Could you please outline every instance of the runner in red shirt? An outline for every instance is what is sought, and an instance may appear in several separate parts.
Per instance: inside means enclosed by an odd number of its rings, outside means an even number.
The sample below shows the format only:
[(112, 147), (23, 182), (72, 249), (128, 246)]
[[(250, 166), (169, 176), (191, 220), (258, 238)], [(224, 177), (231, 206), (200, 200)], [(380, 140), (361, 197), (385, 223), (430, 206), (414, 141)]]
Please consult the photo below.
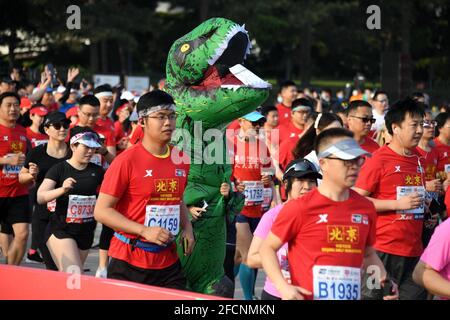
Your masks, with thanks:
[[(423, 133), (423, 120), (424, 112), (414, 100), (407, 99), (398, 102), (390, 109), (385, 118), (386, 126), (389, 132), (393, 137), (390, 144), (379, 149), (364, 165), (355, 186), (356, 191), (373, 202), (378, 213), (376, 235), (376, 241), (374, 245), (389, 274), (399, 285), (400, 299), (426, 299), (426, 293), (422, 288), (414, 284), (412, 278), (412, 272), (423, 250), (422, 241), (422, 233), (424, 213), (424, 203), (425, 183), (423, 173), (423, 164), (420, 160), (420, 155), (414, 151), (420, 140)], [(368, 299), (381, 299), (380, 292), (364, 287), (364, 296)]]
[(16, 93), (10, 92), (5, 92), (0, 95), (0, 201), (0, 223), (12, 226), (14, 233), (14, 238), (5, 255), (7, 259), (8, 264), (19, 265), (24, 255), (28, 236), (28, 230), (31, 219), (31, 211), (29, 207), (28, 188), (20, 184), (18, 180), (18, 175), (25, 161), (25, 155), (30, 146), (28, 146), (25, 128), (15, 124), (20, 114), (20, 98)]
[(131, 127), (131, 123), (128, 119), (130, 115), (130, 106), (128, 102), (119, 107), (115, 112), (118, 118), (118, 119), (114, 124), (115, 131), (116, 137), (116, 143), (117, 155), (124, 151), (128, 146), (129, 139), (131, 132), (132, 128)]
[(280, 93), (281, 101), (276, 107), (278, 109), (279, 123), (280, 125), (289, 123), (291, 118), (291, 110), (292, 102), (296, 99), (297, 95), (297, 89), (296, 84), (292, 81), (287, 81), (281, 84), (281, 89)]
[(264, 187), (273, 187), (271, 176), (271, 165), (270, 154), (264, 140), (260, 139), (259, 132), (260, 128), (264, 125), (265, 119), (259, 112), (255, 111), (239, 119), (241, 128), (239, 134), (234, 137), (234, 158), (233, 171), (231, 179), (238, 185), (242, 184), (246, 187), (244, 191), (245, 197), (244, 207), (241, 212), (236, 217), (236, 255), (241, 258), (241, 265), (239, 270), (240, 280), (246, 300), (252, 300), (253, 296), (253, 290), (255, 279), (255, 271), (247, 266), (247, 256), (253, 233), (263, 213), (262, 208), (264, 197)]
[(280, 143), (279, 152), (279, 163), (281, 171), (285, 170), (288, 163), (293, 160), (292, 151), (306, 129), (307, 131), (307, 124), (313, 109), (312, 103), (306, 98), (295, 99), (292, 105), (291, 121), (286, 124), (280, 124), (279, 129), (279, 139)]
[[(260, 250), (261, 259), (265, 271), (272, 281), (283, 299), (351, 300), (360, 299), (362, 271), (373, 272), (373, 266), (378, 270), (378, 275), (374, 275), (375, 285), (384, 286), (386, 279), (386, 271), (372, 246), (375, 241), (375, 230), (376, 212), (372, 203), (351, 189), (357, 179), (358, 173), (367, 153), (358, 144), (352, 137), (353, 133), (341, 128), (332, 128), (321, 133), (316, 139), (316, 149), (323, 174), (322, 184), (316, 189), (298, 199), (289, 201), (281, 210)], [(288, 245), (288, 258), (292, 284), (288, 283), (284, 278), (278, 262), (276, 253), (286, 241)], [(385, 297), (385, 299), (397, 299), (394, 293)]]
[[(436, 148), (439, 153), (438, 166), (438, 171), (443, 177), (447, 176), (445, 180), (449, 180), (450, 166), (450, 114), (446, 112), (438, 114), (435, 119), (437, 123), (436, 132), (437, 137), (434, 140)], [(447, 189), (448, 183), (445, 184), (445, 189)]]
[(96, 154), (91, 158), (91, 162), (101, 166), (107, 163), (111, 163), (115, 156), (115, 140), (114, 136), (111, 132), (105, 136), (95, 130), (98, 129), (95, 123), (97, 118), (99, 117), (99, 112), (100, 102), (95, 96), (91, 95), (86, 95), (80, 99), (80, 104), (78, 114), (79, 119), (75, 126), (71, 130), (77, 127), (88, 127), (98, 133), (101, 139), (101, 143), (103, 144), (102, 148), (98, 149)]
[(372, 106), (368, 102), (361, 100), (356, 100), (351, 102), (347, 110), (348, 125), (348, 129), (353, 132), (355, 136), (355, 140), (360, 144), (361, 148), (372, 154), (379, 148), (379, 144), (369, 137), (371, 127), (376, 121), (373, 117), (372, 110)]
[[(443, 203), (443, 185), (441, 181), (437, 176), (437, 169), (439, 154), (434, 145), (433, 140), (436, 124), (430, 111), (428, 109), (425, 113), (423, 130), (423, 134), (418, 146), (414, 149), (422, 157), (420, 158), (424, 168), (424, 176), (426, 183), (427, 199), (431, 201), (433, 198), (438, 203)], [(432, 215), (425, 214), (423, 233), (422, 236), (422, 240), (424, 248), (427, 246), (437, 224), (438, 212), (433, 212)], [(444, 210), (443, 206), (439, 206)]]
[(145, 132), (143, 141), (125, 151), (117, 157), (106, 173), (95, 210), (95, 218), (100, 222), (116, 230), (109, 251), (111, 261), (108, 267), (108, 278), (118, 279), (171, 288), (184, 289), (186, 283), (177, 254), (174, 239), (179, 232), (183, 233), (182, 238), (187, 241), (186, 254), (190, 254), (194, 245), (192, 226), (188, 218), (187, 209), (182, 199), (189, 171), (189, 166), (186, 161), (172, 158), (183, 153), (169, 145), (175, 126), (176, 115), (174, 102), (171, 96), (164, 92), (156, 90), (143, 95), (138, 102), (139, 124)]
[(44, 118), (48, 113), (47, 109), (42, 105), (39, 104), (32, 107), (29, 112), (31, 121), (32, 121), (32, 125), (26, 129), (27, 138), (29, 139), (33, 148), (42, 144), (46, 144), (48, 140), (48, 136), (40, 131), (40, 127), (44, 120)]

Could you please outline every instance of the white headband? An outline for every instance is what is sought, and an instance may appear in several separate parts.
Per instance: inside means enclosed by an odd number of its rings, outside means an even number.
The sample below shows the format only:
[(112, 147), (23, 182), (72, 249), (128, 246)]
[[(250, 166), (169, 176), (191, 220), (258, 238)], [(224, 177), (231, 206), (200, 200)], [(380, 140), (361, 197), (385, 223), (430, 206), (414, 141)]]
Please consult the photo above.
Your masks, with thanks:
[(317, 129), (318, 129), (318, 126), (321, 118), (323, 114), (324, 113), (320, 113), (317, 117), (314, 124), (314, 128)]
[(113, 95), (111, 91), (103, 91), (105, 92), (100, 92), (96, 94), (95, 95), (96, 98), (107, 97), (112, 97)]
[(151, 114), (163, 110), (175, 111), (175, 105), (173, 104), (167, 104), (165, 105), (161, 105), (150, 107), (147, 108), (138, 112), (138, 117), (141, 118), (146, 117)]

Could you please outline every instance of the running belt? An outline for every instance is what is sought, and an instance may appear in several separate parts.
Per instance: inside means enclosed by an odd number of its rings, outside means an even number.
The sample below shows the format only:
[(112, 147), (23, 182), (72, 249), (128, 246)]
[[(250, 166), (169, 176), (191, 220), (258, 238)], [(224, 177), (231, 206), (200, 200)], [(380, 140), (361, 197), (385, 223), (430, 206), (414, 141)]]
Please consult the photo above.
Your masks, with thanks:
[(145, 242), (141, 241), (136, 238), (135, 239), (131, 239), (123, 235), (116, 232), (115, 231), (114, 235), (116, 238), (122, 242), (132, 246), (132, 251), (136, 247), (143, 250), (147, 252), (158, 253), (168, 248), (169, 248), (171, 243), (165, 246), (161, 246), (147, 242)]

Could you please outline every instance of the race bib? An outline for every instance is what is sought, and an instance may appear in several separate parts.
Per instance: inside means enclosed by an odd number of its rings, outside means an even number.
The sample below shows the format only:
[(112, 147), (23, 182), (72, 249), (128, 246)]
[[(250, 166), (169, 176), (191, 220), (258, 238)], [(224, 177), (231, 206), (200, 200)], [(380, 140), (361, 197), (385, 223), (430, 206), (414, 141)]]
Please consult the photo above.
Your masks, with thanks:
[(260, 181), (244, 181), (245, 188), (244, 193), (245, 197), (245, 201), (244, 205), (247, 206), (254, 206), (262, 204), (264, 199), (263, 190), (264, 190), (263, 183)]
[[(397, 200), (404, 196), (407, 196), (414, 193), (418, 193), (423, 197), (425, 197), (425, 191), (423, 187), (421, 186), (397, 186), (396, 191), (397, 189)], [(423, 214), (424, 212), (424, 204), (422, 203), (418, 208), (406, 210), (398, 210), (397, 213), (402, 214)]]
[(361, 272), (360, 268), (337, 266), (319, 266), (315, 265), (313, 269), (314, 300), (360, 300), (361, 292)]
[(172, 233), (175, 237), (179, 233), (180, 217), (180, 205), (147, 205), (146, 208), (145, 226), (150, 227), (158, 226), (166, 229)]
[(69, 195), (69, 200), (66, 219), (66, 223), (76, 223), (80, 224), (93, 221), (94, 219), (94, 211), (96, 200), (96, 196)]
[(36, 148), (38, 146), (41, 145), (45, 144), (49, 141), (47, 140), (34, 140), (33, 143)]
[(3, 174), (8, 175), (18, 175), (20, 171), (23, 166), (3, 165)]
[(102, 166), (102, 157), (101, 155), (96, 153), (97, 154), (94, 154), (91, 158), (90, 162), (95, 164), (99, 166)]
[(273, 196), (272, 192), (272, 188), (264, 188), (263, 193), (263, 199), (262, 208), (264, 212), (270, 209), (270, 207), (272, 200)]
[[(2, 170), (4, 175), (18, 175), (23, 166), (15, 165), (10, 165), (6, 164), (4, 165), (3, 166), (3, 170)], [(14, 154), (7, 154), (6, 157), (10, 157), (15, 155)]]
[(53, 200), (47, 203), (47, 210), (50, 212), (55, 212), (56, 208), (56, 199)]

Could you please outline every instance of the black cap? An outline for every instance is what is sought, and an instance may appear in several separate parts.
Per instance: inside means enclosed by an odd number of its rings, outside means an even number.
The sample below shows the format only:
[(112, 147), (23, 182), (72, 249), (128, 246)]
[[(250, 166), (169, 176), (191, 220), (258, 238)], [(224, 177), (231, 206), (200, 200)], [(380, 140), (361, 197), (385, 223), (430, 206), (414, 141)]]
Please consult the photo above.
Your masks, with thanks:
[(300, 158), (301, 159), (296, 159), (290, 162), (287, 167), (283, 175), (283, 180), (290, 178), (305, 178), (318, 179), (322, 179), (322, 175), (319, 173), (314, 164), (306, 159)]
[(70, 124), (71, 120), (67, 119), (65, 114), (59, 111), (54, 111), (47, 114), (42, 124), (40, 125), (39, 130), (40, 132), (45, 134), (44, 127), (48, 127), (52, 124), (65, 122)]

